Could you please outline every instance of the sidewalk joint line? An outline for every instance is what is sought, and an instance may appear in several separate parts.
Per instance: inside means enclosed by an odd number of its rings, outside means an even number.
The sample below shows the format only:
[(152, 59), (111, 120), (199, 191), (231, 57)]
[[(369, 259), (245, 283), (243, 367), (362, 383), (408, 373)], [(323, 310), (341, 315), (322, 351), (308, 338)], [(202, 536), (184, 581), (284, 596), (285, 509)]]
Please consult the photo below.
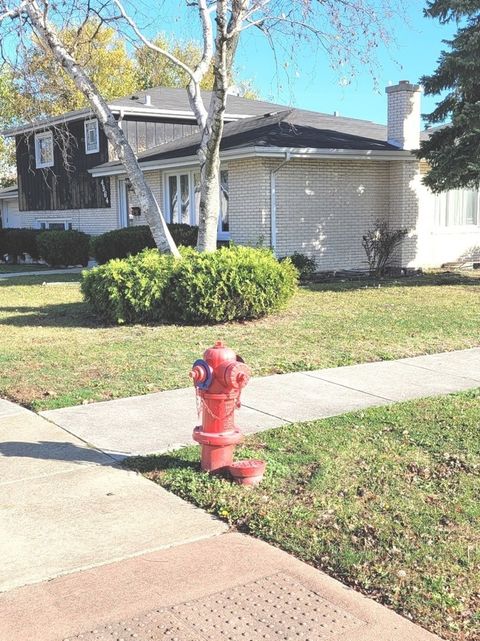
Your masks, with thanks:
[(285, 421), (286, 423), (293, 424), (294, 421), (292, 421), (283, 417), (278, 416), (251, 406), (246, 404), (242, 402), (242, 406), (255, 411), (262, 414), (275, 418), (279, 420)]
[(306, 372), (302, 372), (304, 375), (314, 379), (329, 383), (333, 385), (337, 385), (337, 386), (364, 394), (368, 396), (393, 403), (398, 402), (394, 399), (386, 397), (353, 387), (338, 382), (334, 382), (330, 380), (324, 378), (320, 376), (315, 376), (312, 374)]

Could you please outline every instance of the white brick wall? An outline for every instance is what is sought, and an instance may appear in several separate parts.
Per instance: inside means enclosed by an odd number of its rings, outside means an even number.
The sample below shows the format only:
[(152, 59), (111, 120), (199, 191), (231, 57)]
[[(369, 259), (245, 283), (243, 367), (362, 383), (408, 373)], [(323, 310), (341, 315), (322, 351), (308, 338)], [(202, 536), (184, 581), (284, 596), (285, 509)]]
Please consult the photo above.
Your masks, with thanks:
[[(347, 269), (366, 268), (365, 254), (361, 244), (363, 234), (370, 228), (377, 217), (388, 216), (389, 206), (389, 163), (373, 161), (315, 160), (294, 160), (284, 165), (277, 174), (277, 255), (282, 256), (289, 255), (296, 251), (315, 257), (318, 270)], [(279, 165), (279, 161), (258, 159), (229, 162), (230, 206), (230, 219), (232, 239), (235, 243), (257, 245), (262, 239), (265, 246), (270, 246), (270, 171)]]
[(270, 175), (268, 161), (260, 158), (232, 161), (228, 163), (229, 181), (229, 217), (231, 238), (236, 244), (270, 247)]
[[(293, 159), (281, 168), (277, 175), (277, 255), (284, 256), (297, 251), (315, 257), (318, 270), (365, 269), (367, 265), (361, 237), (374, 223), (376, 218), (387, 217), (391, 228), (407, 228), (410, 233), (395, 257), (395, 264), (405, 267), (434, 267), (468, 255), (480, 257), (480, 225), (457, 229), (435, 227), (432, 194), (422, 185), (417, 161), (391, 161), (305, 160)], [(231, 239), (238, 244), (270, 246), (270, 172), (282, 161), (257, 158), (229, 161), (230, 215)], [(102, 209), (43, 212), (21, 212), (23, 227), (36, 227), (39, 220), (67, 219), (72, 221), (74, 228), (92, 234), (99, 234), (119, 227), (118, 202), (118, 179), (111, 177), (111, 208)], [(163, 211), (163, 173), (159, 170), (146, 172), (146, 177)], [(129, 222), (133, 225), (147, 224), (142, 214)], [(135, 196), (129, 192), (130, 206), (136, 206)]]
[[(146, 181), (150, 186), (162, 212), (164, 211), (163, 192), (163, 183), (162, 172), (159, 170), (154, 170), (145, 173)], [(148, 224), (142, 211), (140, 216), (136, 216), (130, 219), (130, 225), (135, 226), (144, 225)], [(138, 201), (134, 193), (130, 190), (129, 195), (129, 206), (133, 207), (138, 205)]]

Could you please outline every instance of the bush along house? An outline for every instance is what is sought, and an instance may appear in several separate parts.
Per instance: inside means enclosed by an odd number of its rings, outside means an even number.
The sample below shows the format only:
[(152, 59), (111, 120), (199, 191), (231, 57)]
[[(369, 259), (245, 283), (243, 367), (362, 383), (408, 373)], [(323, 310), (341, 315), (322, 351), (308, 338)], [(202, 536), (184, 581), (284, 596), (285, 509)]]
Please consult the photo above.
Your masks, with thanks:
[[(388, 125), (310, 111), (229, 95), (221, 151), (219, 238), (241, 244), (270, 246), (279, 258), (299, 252), (315, 259), (318, 271), (367, 269), (362, 237), (379, 220), (386, 221), (390, 229), (408, 229), (408, 234), (395, 255), (395, 265), (402, 268), (436, 267), (449, 262), (480, 261), (480, 203), (477, 191), (460, 190), (434, 195), (420, 181), (427, 167), (412, 154), (428, 131), (420, 132), (420, 87), (405, 81), (387, 88)], [(18, 187), (0, 192), (2, 226), (44, 229), (75, 229), (95, 235), (111, 230), (146, 223), (120, 163), (116, 160), (98, 123), (87, 108), (3, 133), (16, 138)], [(142, 167), (168, 222), (197, 224), (199, 199), (199, 169), (196, 154), (199, 142), (196, 123), (184, 89), (155, 88), (110, 104), (135, 151)]]

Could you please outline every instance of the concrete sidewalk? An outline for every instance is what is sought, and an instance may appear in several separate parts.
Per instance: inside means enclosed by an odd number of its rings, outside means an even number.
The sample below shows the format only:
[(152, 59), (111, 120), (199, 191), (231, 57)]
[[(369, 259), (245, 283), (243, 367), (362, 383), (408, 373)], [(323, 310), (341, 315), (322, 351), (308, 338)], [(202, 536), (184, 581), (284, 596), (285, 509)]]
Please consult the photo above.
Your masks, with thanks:
[(8, 272), (0, 273), (0, 279), (31, 276), (46, 276), (68, 274), (80, 274), (85, 268), (67, 268), (63, 269), (57, 269), (39, 270), (19, 272)]
[[(437, 637), (289, 555), (249, 537), (227, 532), (227, 526), (140, 476), (119, 467), (114, 459), (49, 421), (6, 401), (0, 401), (0, 641), (144, 641), (258, 641), (263, 639), (317, 641), (439, 641)], [(254, 380), (251, 400), (262, 409), (245, 409), (243, 416), (251, 431), (302, 418), (313, 412), (338, 412), (372, 404), (391, 402), (388, 397), (348, 387), (354, 368)], [(123, 455), (141, 423), (143, 439), (155, 426), (153, 448), (163, 441), (184, 438), (179, 425), (189, 437), (192, 424), (175, 423), (175, 414), (195, 417), (193, 390), (170, 392), (177, 401), (166, 416), (157, 402), (163, 395), (98, 404), (104, 412), (103, 437), (117, 457)], [(444, 355), (417, 364), (390, 364), (392, 380), (411, 371), (423, 372), (419, 386), (403, 380), (405, 394), (424, 395), (479, 385), (478, 349), (452, 356)], [(387, 372), (374, 370), (355, 377), (356, 386), (387, 386)], [(133, 419), (151, 398), (149, 421), (140, 422), (124, 416), (130, 405)], [(466, 379), (459, 369), (469, 364), (471, 374)], [(161, 424), (173, 431), (158, 434)], [(338, 378), (335, 382), (326, 381), (326, 375)], [(280, 395), (275, 395), (276, 384), (280, 384)]]
[(438, 637), (287, 554), (266, 544), (240, 534), (226, 534), (219, 537), (140, 556), (60, 578), (50, 582), (29, 586), (0, 595), (0, 641), (201, 641), (440, 641)]
[[(480, 347), (461, 351), (306, 372), (269, 376), (252, 380), (245, 390), (242, 399), (243, 406), (237, 416), (237, 424), (247, 433), (279, 426), (288, 423), (318, 419), (356, 410), (405, 400), (450, 393), (480, 386)], [(42, 416), (118, 460), (132, 455), (162, 452), (192, 442), (192, 429), (198, 423), (194, 391), (191, 387), (146, 395), (43, 412)]]
[[(9, 402), (0, 400), (0, 592), (28, 584), (51, 579), (60, 575), (134, 556), (163, 548), (220, 534), (227, 529), (224, 524), (138, 475), (118, 467), (112, 459), (99, 451), (86, 447), (84, 443), (46, 420)], [(16, 636), (10, 636), (7, 641), (14, 641)]]

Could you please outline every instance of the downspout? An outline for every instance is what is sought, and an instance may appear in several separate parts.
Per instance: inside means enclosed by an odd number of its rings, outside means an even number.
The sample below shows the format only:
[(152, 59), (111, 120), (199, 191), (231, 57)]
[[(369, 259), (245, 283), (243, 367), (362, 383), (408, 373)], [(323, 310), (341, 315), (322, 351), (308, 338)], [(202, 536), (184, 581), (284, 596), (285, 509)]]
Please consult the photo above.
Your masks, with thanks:
[(271, 236), (271, 248), (276, 256), (277, 232), (276, 226), (277, 222), (276, 191), (276, 175), (284, 165), (290, 161), (291, 157), (290, 151), (286, 151), (285, 158), (274, 170), (273, 168), (270, 173), (271, 210), (270, 214)]

